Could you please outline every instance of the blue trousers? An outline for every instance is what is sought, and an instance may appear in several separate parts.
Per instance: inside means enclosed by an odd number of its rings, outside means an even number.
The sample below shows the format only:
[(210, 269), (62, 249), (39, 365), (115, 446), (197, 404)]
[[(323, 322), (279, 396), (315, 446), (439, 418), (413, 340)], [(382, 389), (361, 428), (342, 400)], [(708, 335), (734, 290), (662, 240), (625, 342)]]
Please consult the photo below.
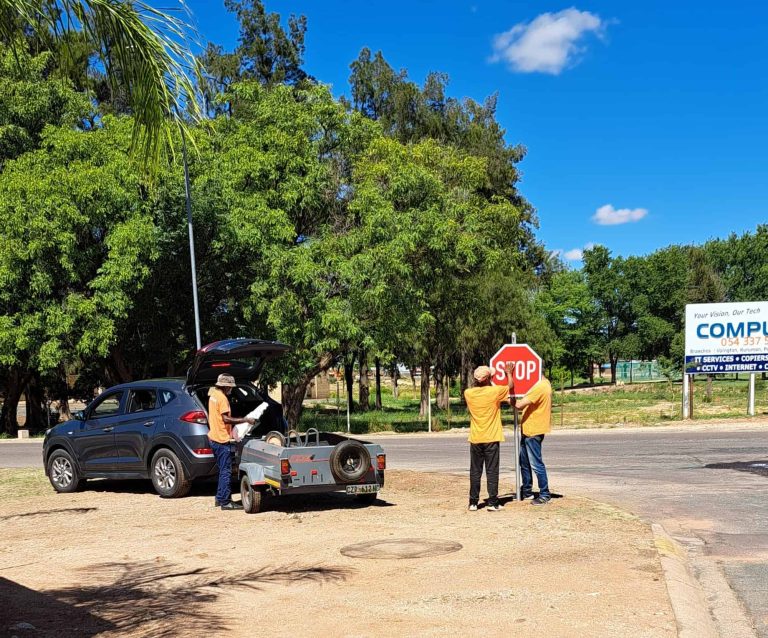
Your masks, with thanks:
[(519, 460), (520, 464), (522, 484), (521, 487), (521, 494), (526, 495), (532, 494), (533, 488), (532, 470), (536, 474), (539, 490), (539, 496), (545, 498), (549, 498), (550, 494), (548, 486), (548, 479), (545, 465), (542, 459), (542, 453), (541, 451), (544, 434), (540, 435), (528, 437), (524, 435), (521, 436), (520, 456)]
[(225, 504), (231, 501), (231, 479), (232, 451), (229, 443), (219, 443), (210, 441), (219, 470), (216, 498), (219, 504)]

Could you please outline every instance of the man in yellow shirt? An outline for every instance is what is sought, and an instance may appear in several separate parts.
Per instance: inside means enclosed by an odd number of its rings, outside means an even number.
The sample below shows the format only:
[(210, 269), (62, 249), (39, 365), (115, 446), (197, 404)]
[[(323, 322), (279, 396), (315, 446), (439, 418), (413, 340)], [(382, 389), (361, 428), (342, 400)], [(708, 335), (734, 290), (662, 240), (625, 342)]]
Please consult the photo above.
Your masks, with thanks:
[(231, 501), (231, 476), (232, 454), (230, 441), (231, 437), (232, 426), (244, 422), (254, 423), (254, 419), (232, 417), (228, 396), (236, 385), (235, 378), (227, 374), (219, 374), (215, 386), (209, 389), (208, 414), (209, 430), (208, 437), (219, 467), (218, 484), (215, 500), (215, 504), (223, 510), (229, 510), (242, 509), (242, 504)]
[(470, 478), (469, 511), (477, 511), (481, 481), (484, 465), (485, 469), (488, 495), (486, 510), (493, 512), (498, 511), (502, 508), (498, 500), (498, 495), (500, 443), (504, 441), (500, 410), (502, 402), (509, 401), (512, 385), (512, 376), (508, 365), (507, 374), (508, 386), (495, 386), (490, 383), (494, 372), (489, 366), (480, 366), (474, 371), (475, 387), (467, 389), (464, 395), (470, 414)]
[[(516, 408), (523, 410), (521, 422), (521, 441), (519, 461), (522, 479), (521, 494), (522, 499), (532, 498), (532, 505), (543, 505), (549, 502), (551, 495), (549, 490), (547, 474), (541, 451), (544, 436), (551, 431), (551, 410), (552, 390), (550, 382), (543, 376), (523, 398), (516, 401)], [(540, 494), (533, 499), (532, 468), (536, 475)]]

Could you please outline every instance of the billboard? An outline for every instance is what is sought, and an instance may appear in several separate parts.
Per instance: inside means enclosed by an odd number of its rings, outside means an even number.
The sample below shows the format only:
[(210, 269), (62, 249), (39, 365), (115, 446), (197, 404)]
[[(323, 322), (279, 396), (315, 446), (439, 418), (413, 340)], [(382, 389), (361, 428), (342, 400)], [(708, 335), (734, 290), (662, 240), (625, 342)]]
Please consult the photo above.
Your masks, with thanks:
[(745, 372), (768, 372), (768, 301), (685, 305), (685, 373), (719, 374)]

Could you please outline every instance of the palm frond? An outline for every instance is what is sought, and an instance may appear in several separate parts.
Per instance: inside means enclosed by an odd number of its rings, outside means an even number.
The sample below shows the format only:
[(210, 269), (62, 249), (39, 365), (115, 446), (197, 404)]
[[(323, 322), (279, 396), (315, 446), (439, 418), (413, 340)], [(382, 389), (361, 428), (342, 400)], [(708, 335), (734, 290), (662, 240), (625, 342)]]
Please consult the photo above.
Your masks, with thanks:
[[(173, 153), (171, 139), (175, 128), (180, 128), (184, 134), (189, 123), (201, 118), (201, 110), (194, 79), (198, 63), (190, 48), (194, 32), (189, 23), (190, 14), (183, 0), (179, 0), (179, 15), (159, 10), (140, 0), (55, 0), (55, 6), (62, 12), (58, 20), (42, 9), (40, 0), (0, 0), (0, 37), (11, 42), (21, 35), (25, 26), (42, 23), (55, 35), (63, 38), (63, 30), (82, 29), (97, 47), (105, 66), (109, 80), (115, 84), (119, 83), (126, 92), (135, 122), (132, 140), (132, 150), (138, 152), (148, 166), (155, 167), (165, 152)], [(111, 69), (119, 69), (119, 74), (113, 73)]]

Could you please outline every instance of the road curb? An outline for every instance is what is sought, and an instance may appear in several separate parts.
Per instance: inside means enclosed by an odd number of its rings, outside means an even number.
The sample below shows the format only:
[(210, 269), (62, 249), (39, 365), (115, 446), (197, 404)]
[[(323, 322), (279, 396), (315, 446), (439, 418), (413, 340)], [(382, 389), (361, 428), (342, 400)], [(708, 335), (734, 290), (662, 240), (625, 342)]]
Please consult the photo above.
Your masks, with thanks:
[(679, 638), (718, 638), (718, 632), (708, 609), (704, 592), (690, 570), (686, 550), (670, 536), (661, 524), (653, 523), (651, 527), (654, 535), (654, 543), (659, 555), (669, 596), (676, 620)]

